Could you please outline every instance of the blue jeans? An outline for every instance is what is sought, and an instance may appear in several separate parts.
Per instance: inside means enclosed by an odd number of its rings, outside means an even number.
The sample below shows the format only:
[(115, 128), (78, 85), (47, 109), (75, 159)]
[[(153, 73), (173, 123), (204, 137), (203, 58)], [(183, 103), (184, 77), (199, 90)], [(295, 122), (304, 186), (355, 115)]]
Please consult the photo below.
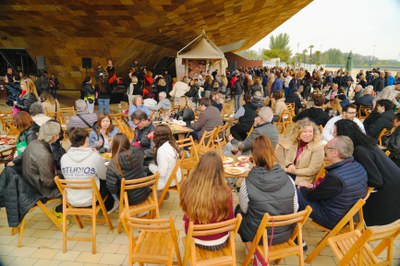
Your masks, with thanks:
[(108, 114), (110, 114), (109, 103), (110, 105), (110, 101), (109, 97), (108, 99), (100, 99), (99, 97), (98, 101), (99, 109), (99, 114), (102, 114), (103, 113), (103, 109), (105, 109), (105, 113)]
[(304, 198), (304, 196), (300, 189), (298, 189), (297, 192), (299, 207), (299, 211), (304, 210), (308, 204), (312, 209), (312, 214), (311, 212), (310, 216), (314, 221), (323, 226), (329, 229), (331, 229), (336, 226), (336, 222), (331, 220), (330, 217), (328, 217), (324, 211), (322, 206), (321, 206), (320, 202), (310, 201)]
[(235, 113), (240, 107), (240, 99), (241, 95), (234, 95)]

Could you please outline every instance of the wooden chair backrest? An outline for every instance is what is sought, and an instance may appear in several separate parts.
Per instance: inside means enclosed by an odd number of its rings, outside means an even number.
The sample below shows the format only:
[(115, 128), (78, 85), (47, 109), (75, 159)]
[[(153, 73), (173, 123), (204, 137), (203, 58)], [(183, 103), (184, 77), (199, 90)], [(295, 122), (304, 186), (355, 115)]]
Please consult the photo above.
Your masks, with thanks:
[(288, 110), (294, 118), (295, 114), (295, 104), (294, 102), (292, 103), (285, 103), (286, 105), (287, 110)]
[(225, 123), (225, 125), (221, 126), (221, 125), (217, 127), (216, 132), (215, 130), (214, 141), (218, 146), (220, 150), (221, 149), (226, 145), (228, 141), (226, 137), (226, 132), (229, 125), (229, 123)]
[(188, 158), (187, 159), (195, 161), (199, 161), (199, 156), (192, 136), (188, 136), (190, 137), (182, 139), (176, 141), (176, 142), (178, 146), (181, 150), (188, 149), (190, 150), (190, 157)]
[(54, 180), (62, 196), (62, 198), (63, 210), (67, 210), (69, 206), (67, 199), (67, 190), (83, 190), (92, 189), (92, 205), (89, 209), (95, 208), (96, 204), (97, 200), (98, 201), (104, 202), (96, 184), (95, 180), (93, 176), (89, 179), (72, 179), (68, 180), (64, 179), (60, 179), (57, 175), (54, 179)]
[(176, 187), (178, 192), (180, 192), (180, 186), (179, 181), (177, 177), (177, 173), (180, 166), (186, 155), (186, 151), (183, 151), (176, 163), (173, 170), (170, 175), (164, 188), (158, 200), (158, 204), (160, 207), (166, 195), (169, 190), (172, 181), (175, 181)]
[(232, 101), (231, 103), (224, 103), (223, 107), (221, 111), (221, 116), (231, 115), (233, 112), (234, 105)]
[(209, 149), (214, 147), (215, 146), (214, 141), (215, 131), (216, 133), (217, 128), (212, 129), (214, 130), (208, 131), (204, 131), (202, 137), (199, 142), (200, 147), (203, 147)]
[[(371, 106), (368, 106), (360, 105), (358, 109), (358, 118), (360, 119), (364, 119), (369, 115), (369, 111), (372, 110)], [(363, 114), (364, 111), (364, 116)]]
[(383, 128), (380, 133), (378, 137), (377, 142), (381, 147), (382, 145), (382, 137), (390, 131), (385, 128)]
[[(303, 252), (302, 247), (302, 229), (312, 210), (310, 206), (307, 206), (305, 210), (296, 213), (284, 215), (274, 216), (269, 215), (269, 213), (265, 213), (254, 238), (250, 245), (248, 253), (243, 264), (244, 265), (248, 265), (251, 259), (257, 248), (261, 248), (263, 250), (264, 258), (268, 260), (270, 251), (267, 228), (274, 228), (291, 225), (294, 225), (293, 231), (291, 236), (286, 243), (292, 242), (294, 244), (290, 245), (280, 245), (279, 252), (283, 254), (280, 258), (285, 257), (285, 249), (289, 249), (292, 251), (287, 254), (292, 255), (294, 248), (297, 248), (297, 253)], [(262, 247), (259, 246), (259, 245), (261, 238), (264, 244)], [(274, 248), (274, 251), (278, 251), (278, 248)], [(297, 241), (294, 240), (297, 238)]]
[(15, 125), (14, 120), (12, 114), (5, 114), (4, 116), (0, 116), (0, 120), (2, 124), (2, 127), (6, 134), (12, 135), (18, 137), (20, 134), (20, 132)]
[(127, 180), (124, 178), (121, 179), (120, 200), (120, 208), (123, 209), (125, 202), (125, 207), (129, 207), (129, 201), (127, 205), (125, 201), (124, 203), (124, 199), (125, 193), (127, 197), (127, 191), (140, 188), (147, 187), (151, 187), (153, 195), (152, 195), (156, 200), (156, 193), (159, 175), (158, 171), (156, 174), (149, 176), (141, 178), (135, 179)]
[[(229, 233), (228, 243), (226, 247), (228, 250), (223, 252), (225, 257), (230, 256), (230, 260), (229, 265), (236, 265), (236, 254), (235, 239), (236, 235), (241, 223), (242, 219), (241, 213), (234, 218), (226, 221), (216, 223), (208, 224), (194, 224), (192, 220), (189, 224), (186, 240), (185, 247), (185, 254), (184, 258), (183, 265), (185, 265), (190, 256), (191, 265), (197, 265), (199, 262), (196, 256), (196, 251), (195, 242), (193, 237), (203, 236), (207, 236), (222, 233)], [(219, 257), (212, 257), (205, 260), (201, 260), (201, 264), (208, 265), (214, 265), (206, 262), (207, 260), (214, 261)], [(226, 254), (229, 252), (231, 254)]]
[[(144, 263), (154, 263), (168, 265), (176, 264), (179, 266), (181, 265), (181, 261), (178, 243), (178, 238), (177, 231), (174, 224), (174, 220), (172, 216), (167, 219), (152, 219), (136, 218), (127, 210), (123, 221), (124, 225), (127, 229), (129, 240), (129, 253), (128, 257), (129, 261), (128, 265), (132, 265), (134, 262), (138, 262), (140, 266)], [(138, 237), (134, 237), (134, 231), (138, 231), (139, 233)], [(172, 252), (176, 253), (176, 260), (174, 263), (173, 260), (174, 255)], [(168, 245), (167, 249), (164, 245)], [(146, 245), (143, 247), (139, 245)], [(145, 250), (144, 252), (141, 248)]]
[[(400, 233), (400, 219), (390, 224), (379, 226), (374, 226), (368, 227), (362, 234), (359, 230), (351, 231), (351, 232), (333, 237), (328, 240), (331, 247), (335, 254), (339, 259), (339, 265), (363, 265), (366, 260), (372, 265), (391, 265), (393, 253), (393, 241)], [(385, 250), (387, 250), (387, 258), (383, 261), (376, 258)], [(379, 240), (379, 244), (373, 248), (368, 244)], [(342, 242), (346, 243), (344, 246)]]

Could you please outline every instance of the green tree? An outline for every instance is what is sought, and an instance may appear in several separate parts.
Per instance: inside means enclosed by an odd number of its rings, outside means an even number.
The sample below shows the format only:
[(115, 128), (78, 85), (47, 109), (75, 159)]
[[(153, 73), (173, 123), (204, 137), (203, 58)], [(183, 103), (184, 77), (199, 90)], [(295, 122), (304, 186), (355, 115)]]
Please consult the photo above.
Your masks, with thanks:
[(270, 41), (269, 50), (264, 50), (263, 55), (263, 59), (266, 60), (273, 58), (278, 58), (278, 57), (284, 62), (288, 62), (289, 59), (291, 55), (291, 51), (289, 47), (289, 43), (290, 39), (288, 34), (286, 33), (282, 33), (276, 36), (270, 36)]
[(270, 37), (270, 44), (269, 46), (270, 50), (276, 50), (274, 49), (281, 50), (290, 50), (289, 47), (289, 43), (290, 39), (288, 34), (286, 33), (283, 34), (281, 33), (275, 37), (273, 36)]
[(311, 45), (308, 47), (310, 50), (309, 63), (311, 63), (312, 57), (312, 50), (314, 47), (314, 45)]

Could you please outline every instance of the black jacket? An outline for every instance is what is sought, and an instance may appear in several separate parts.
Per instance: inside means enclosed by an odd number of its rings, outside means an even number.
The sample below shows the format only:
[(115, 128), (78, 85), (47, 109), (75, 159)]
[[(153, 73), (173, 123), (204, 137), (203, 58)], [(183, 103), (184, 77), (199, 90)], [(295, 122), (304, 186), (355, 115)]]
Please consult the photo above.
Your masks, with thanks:
[(316, 124), (319, 125), (325, 126), (326, 124), (329, 120), (330, 119), (329, 114), (322, 109), (320, 108), (311, 107), (311, 108), (303, 110), (302, 112), (293, 119), (295, 123), (296, 122), (304, 118), (308, 118)]
[(365, 205), (363, 207), (364, 218), (368, 226), (379, 225), (384, 225), (400, 219), (400, 168), (380, 149), (376, 146), (365, 146), (357, 145), (354, 149), (354, 158), (366, 169), (368, 176), (368, 185), (376, 188), (378, 191), (371, 194)]
[(29, 111), (29, 109), (31, 105), (37, 101), (36, 96), (32, 93), (28, 93), (24, 95), (21, 100), (20, 103), (16, 104), (16, 107), (22, 111), (30, 112)]
[(384, 140), (385, 145), (390, 152), (389, 158), (394, 158), (400, 160), (400, 127), (398, 128), (396, 128), (392, 134)]
[(389, 110), (380, 114), (377, 112), (373, 112), (365, 119), (363, 123), (367, 134), (376, 139), (378, 139), (380, 132), (385, 128), (389, 130), (392, 128), (392, 121), (394, 117), (394, 112), (393, 110)]
[[(114, 159), (110, 162), (107, 168), (106, 176), (106, 180), (107, 188), (110, 192), (110, 193), (120, 195), (121, 179), (130, 180), (141, 178), (146, 176), (145, 172), (143, 167), (144, 155), (143, 151), (137, 148), (132, 147), (127, 151), (120, 153), (118, 158), (121, 169), (122, 177), (117, 169)], [(148, 187), (133, 190), (129, 190), (128, 193), (129, 204), (132, 205), (138, 204), (144, 201), (149, 195), (152, 190)]]
[(36, 203), (40, 198), (41, 200), (41, 195), (21, 177), (21, 174), (16, 172), (16, 167), (6, 167), (3, 171), (0, 176), (0, 207), (4, 207), (6, 208), (8, 224), (11, 227), (17, 227), (28, 212)]
[(195, 118), (195, 117), (194, 113), (192, 109), (188, 107), (185, 107), (183, 110), (179, 111), (177, 118), (180, 119), (181, 119), (185, 122), (187, 126), (190, 126), (190, 122), (194, 120)]

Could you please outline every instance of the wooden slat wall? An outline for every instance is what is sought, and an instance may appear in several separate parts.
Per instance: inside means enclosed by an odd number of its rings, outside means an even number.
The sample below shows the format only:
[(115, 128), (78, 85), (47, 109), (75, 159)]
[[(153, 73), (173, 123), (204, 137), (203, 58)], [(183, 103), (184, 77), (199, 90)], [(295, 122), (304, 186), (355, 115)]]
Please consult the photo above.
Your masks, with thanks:
[(176, 52), (201, 33), (202, 28), (216, 44), (221, 46), (245, 40), (242, 50), (250, 47), (307, 5), (312, 0), (235, 0), (231, 1), (219, 0), (194, 0), (190, 1), (176, 0), (96, 0), (63, 1), (45, 0), (13, 0), (2, 3), (0, 14), (0, 48), (26, 48), (34, 59), (38, 54), (46, 57), (50, 72), (55, 72), (66, 89), (79, 88), (85, 72), (81, 67), (81, 57), (92, 57), (92, 66), (99, 62), (105, 64), (105, 58), (112, 58), (118, 70), (126, 71), (130, 63), (137, 57), (142, 65), (152, 65), (167, 55), (175, 56)]

